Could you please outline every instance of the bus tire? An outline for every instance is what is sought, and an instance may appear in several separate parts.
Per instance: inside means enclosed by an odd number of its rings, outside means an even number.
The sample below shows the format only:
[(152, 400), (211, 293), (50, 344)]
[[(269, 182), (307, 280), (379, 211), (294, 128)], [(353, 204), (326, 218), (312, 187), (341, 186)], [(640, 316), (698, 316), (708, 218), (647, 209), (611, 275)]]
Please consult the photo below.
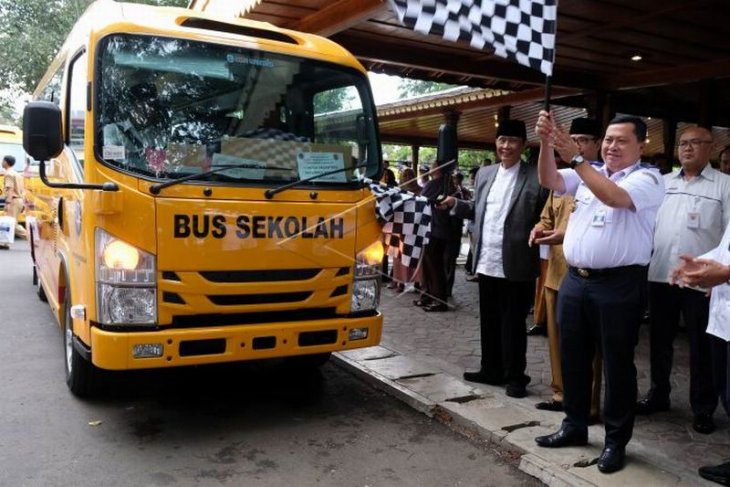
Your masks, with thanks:
[(38, 298), (43, 302), (47, 302), (48, 300), (40, 278), (38, 275), (35, 265), (34, 268), (34, 282), (36, 285)]
[(64, 355), (64, 363), (66, 382), (68, 387), (73, 394), (79, 397), (89, 397), (94, 395), (97, 391), (99, 379), (99, 369), (81, 355), (74, 347), (74, 338), (71, 314), (70, 307), (71, 309), (70, 289), (67, 284), (64, 299), (64, 320), (63, 333)]
[(37, 269), (34, 252), (34, 234), (31, 228), (28, 232), (29, 237), (29, 241), (31, 253), (31, 257), (33, 265), (32, 284), (37, 287), (38, 283), (38, 274)]

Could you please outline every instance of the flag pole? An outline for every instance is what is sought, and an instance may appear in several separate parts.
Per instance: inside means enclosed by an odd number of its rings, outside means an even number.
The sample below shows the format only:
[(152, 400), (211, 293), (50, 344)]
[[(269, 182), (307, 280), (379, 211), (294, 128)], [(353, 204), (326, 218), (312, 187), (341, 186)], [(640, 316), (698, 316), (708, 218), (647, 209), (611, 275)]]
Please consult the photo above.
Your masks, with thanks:
[(555, 19), (549, 23), (546, 33), (552, 35), (553, 42), (552, 51), (552, 58), (549, 70), (551, 74), (546, 74), (544, 106), (543, 107), (546, 112), (550, 112), (550, 103), (552, 84), (552, 74), (554, 69), (557, 47), (557, 16), (558, 0), (555, 0), (554, 6), (555, 10)]
[(544, 111), (549, 112), (550, 110), (550, 103), (552, 83), (552, 75), (547, 75), (545, 83), (545, 92), (544, 103), (543, 107)]

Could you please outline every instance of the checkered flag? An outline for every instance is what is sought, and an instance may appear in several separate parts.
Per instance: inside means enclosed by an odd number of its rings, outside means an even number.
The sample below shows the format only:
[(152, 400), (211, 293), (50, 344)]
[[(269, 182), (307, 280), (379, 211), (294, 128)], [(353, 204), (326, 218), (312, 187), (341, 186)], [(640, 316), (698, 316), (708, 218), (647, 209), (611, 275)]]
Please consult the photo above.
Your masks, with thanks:
[(389, 0), (393, 11), (401, 22), (408, 27), (424, 34), (435, 34), (452, 41), (462, 40), (469, 41), (474, 48), (481, 49), (487, 44), (493, 46), (495, 55), (516, 61), (520, 64), (540, 71), (548, 76), (552, 75), (554, 58), (557, 9), (557, 0)]
[(388, 188), (372, 182), (369, 187), (376, 198), (376, 211), (378, 219), (383, 225), (382, 231), (385, 237), (385, 243), (388, 247), (388, 254), (395, 258), (400, 258), (402, 264), (411, 268), (416, 268), (430, 237), (431, 207), (427, 199), (402, 190), (397, 187)]

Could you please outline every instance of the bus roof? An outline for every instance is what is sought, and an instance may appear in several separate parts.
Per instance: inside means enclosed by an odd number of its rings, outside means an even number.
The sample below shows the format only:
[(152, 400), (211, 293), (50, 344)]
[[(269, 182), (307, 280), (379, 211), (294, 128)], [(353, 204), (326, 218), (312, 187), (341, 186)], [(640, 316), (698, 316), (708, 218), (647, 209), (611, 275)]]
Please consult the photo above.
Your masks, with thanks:
[(0, 125), (0, 142), (11, 143), (15, 143), (22, 144), (23, 142), (22, 130), (16, 127), (7, 125)]
[(268, 23), (238, 18), (223, 18), (184, 8), (151, 6), (142, 4), (122, 3), (109, 0), (98, 0), (91, 4), (78, 21), (38, 86), (44, 86), (66, 59), (67, 54), (75, 52), (88, 42), (94, 43), (106, 35), (119, 32), (158, 35), (165, 37), (178, 37), (215, 43), (233, 45), (330, 62), (354, 68), (363, 73), (367, 73), (353, 55), (337, 44), (320, 36), (280, 28)]

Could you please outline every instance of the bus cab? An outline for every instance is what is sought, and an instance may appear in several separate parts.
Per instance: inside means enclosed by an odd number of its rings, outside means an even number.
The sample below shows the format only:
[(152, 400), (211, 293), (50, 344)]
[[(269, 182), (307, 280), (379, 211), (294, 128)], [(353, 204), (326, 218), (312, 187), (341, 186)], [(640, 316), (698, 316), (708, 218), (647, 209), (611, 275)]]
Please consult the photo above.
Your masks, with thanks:
[(324, 362), (331, 352), (378, 344), (384, 319), (378, 310), (380, 288), (379, 269), (383, 253), (373, 199), (362, 178), (379, 179), (382, 168), (374, 101), (364, 68), (346, 50), (326, 39), (243, 19), (221, 19), (184, 9), (98, 1), (82, 16), (39, 85), (25, 113), (26, 150), (40, 162), (44, 188), (37, 191), (36, 213), (29, 225), (33, 242), (33, 262), (39, 296), (48, 301), (64, 333), (66, 381), (73, 394), (93, 395), (105, 370), (145, 369), (282, 357), (306, 357), (313, 363)]

